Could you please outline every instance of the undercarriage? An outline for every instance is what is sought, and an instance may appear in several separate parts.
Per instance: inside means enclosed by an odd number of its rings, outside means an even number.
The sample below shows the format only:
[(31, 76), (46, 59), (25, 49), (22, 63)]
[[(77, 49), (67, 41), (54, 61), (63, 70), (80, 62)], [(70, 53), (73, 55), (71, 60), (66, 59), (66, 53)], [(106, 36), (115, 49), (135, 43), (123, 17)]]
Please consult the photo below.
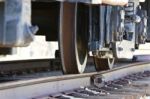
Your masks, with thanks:
[(115, 62), (115, 60), (124, 59), (133, 59), (134, 55), (133, 56), (134, 51), (138, 49), (139, 45), (150, 41), (149, 24), (149, 7), (150, 2), (147, 0), (110, 0), (31, 0), (5, 0), (0, 3), (0, 40), (0, 46), (7, 49), (11, 50), (12, 47), (18, 47), (28, 46), (34, 39), (34, 35), (46, 35), (47, 41), (59, 41), (59, 50), (62, 63), (62, 66), (64, 73), (83, 73), (86, 66), (87, 61), (88, 57), (93, 57), (97, 71), (112, 69)]

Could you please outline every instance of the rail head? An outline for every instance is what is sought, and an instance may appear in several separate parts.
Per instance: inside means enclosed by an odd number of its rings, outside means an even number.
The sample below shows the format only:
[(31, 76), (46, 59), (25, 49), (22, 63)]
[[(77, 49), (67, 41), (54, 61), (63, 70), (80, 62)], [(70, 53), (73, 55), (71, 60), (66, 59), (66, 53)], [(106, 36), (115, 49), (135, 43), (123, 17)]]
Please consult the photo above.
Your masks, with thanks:
[(96, 76), (101, 76), (106, 78), (108, 79), (104, 79), (108, 81), (109, 80), (120, 78), (120, 77), (125, 76), (129, 74), (140, 72), (146, 71), (150, 71), (150, 62), (138, 62), (140, 63), (135, 63), (127, 65), (112, 69), (113, 70), (109, 70), (100, 72), (87, 73), (83, 74), (69, 75), (64, 75), (58, 76), (48, 77), (38, 78), (31, 80), (27, 80), (11, 82), (5, 83), (1, 83), (0, 90), (6, 89), (19, 87), (32, 85), (37, 84), (43, 83), (54, 82), (67, 81), (65, 80), (81, 79), (87, 78), (91, 79), (91, 77)]

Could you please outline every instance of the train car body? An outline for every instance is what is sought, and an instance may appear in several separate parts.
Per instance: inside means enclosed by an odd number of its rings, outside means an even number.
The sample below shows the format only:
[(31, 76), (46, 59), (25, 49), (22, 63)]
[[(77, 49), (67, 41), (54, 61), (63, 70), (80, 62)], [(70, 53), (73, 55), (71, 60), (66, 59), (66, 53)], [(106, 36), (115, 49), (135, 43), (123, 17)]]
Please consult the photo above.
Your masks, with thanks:
[(4, 0), (6, 1), (1, 1), (0, 6), (0, 46), (3, 48), (9, 48), (17, 46), (27, 46), (34, 38), (35, 33), (38, 35), (46, 35), (46, 39), (49, 41), (59, 41), (59, 47), (63, 69), (64, 73), (83, 73), (86, 66), (88, 56), (93, 56), (94, 60), (97, 71), (114, 68), (113, 66), (115, 59), (132, 59), (135, 49), (138, 49), (139, 44), (143, 44), (147, 41), (150, 41), (150, 30), (149, 26), (150, 22), (149, 18), (150, 14), (149, 9), (150, 2), (147, 0), (85, 0), (25, 0)]

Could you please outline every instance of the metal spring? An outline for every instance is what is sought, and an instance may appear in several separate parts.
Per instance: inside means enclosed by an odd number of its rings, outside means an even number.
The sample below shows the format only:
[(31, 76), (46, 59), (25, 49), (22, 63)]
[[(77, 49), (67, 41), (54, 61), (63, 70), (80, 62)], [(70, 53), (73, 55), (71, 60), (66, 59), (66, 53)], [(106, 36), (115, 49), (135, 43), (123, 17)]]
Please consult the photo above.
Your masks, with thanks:
[(127, 6), (125, 6), (125, 15), (128, 19), (128, 17), (132, 17), (134, 14), (134, 2), (129, 2)]

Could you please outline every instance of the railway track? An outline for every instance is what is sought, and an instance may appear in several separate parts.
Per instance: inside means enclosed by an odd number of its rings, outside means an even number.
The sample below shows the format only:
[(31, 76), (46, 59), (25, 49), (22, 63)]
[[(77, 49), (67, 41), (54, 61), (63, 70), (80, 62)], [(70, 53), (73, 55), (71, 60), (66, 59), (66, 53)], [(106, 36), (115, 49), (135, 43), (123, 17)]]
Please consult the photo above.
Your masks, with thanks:
[[(62, 67), (61, 60), (60, 58), (49, 59), (48, 58), (44, 59), (34, 59), (18, 60), (10, 60), (0, 61), (0, 77), (2, 76), (9, 75), (7, 76), (14, 75), (23, 75), (23, 73), (29, 73), (29, 74), (33, 72), (34, 73), (43, 72), (41, 71), (46, 72), (46, 71), (49, 72), (58, 71), (58, 70), (62, 71)], [(89, 57), (87, 65), (93, 65), (93, 60), (94, 59), (90, 58)], [(87, 70), (86, 71), (87, 73)]]
[[(29, 74), (40, 72), (42, 71), (47, 72), (45, 71), (50, 72), (60, 70), (60, 72), (62, 68), (61, 68), (62, 66), (60, 58), (55, 58), (57, 59), (36, 59), (20, 60), (12, 60), (4, 61), (0, 61), (0, 77), (6, 76), (9, 75), (7, 76), (16, 75), (24, 75), (24, 73), (28, 74), (29, 72)], [(130, 61), (126, 62), (128, 61), (122, 61), (114, 65), (116, 66), (113, 67), (117, 67), (121, 65), (122, 65), (122, 66), (126, 64), (131, 64), (134, 62), (130, 60)], [(135, 60), (135, 62), (148, 61), (150, 61), (148, 60), (150, 59), (145, 56), (136, 56), (141, 59), (137, 59), (140, 61)], [(93, 66), (94, 64), (92, 57), (90, 57), (89, 56), (87, 65), (90, 66), (90, 65)], [(87, 69), (89, 68), (88, 66), (85, 70), (86, 74), (89, 70)]]
[[(21, 80), (28, 79), (32, 79), (44, 77), (59, 76), (63, 75), (63, 73), (61, 67), (61, 63), (60, 59), (31, 59), (27, 60), (18, 60), (2, 61), (0, 63), (0, 83), (11, 81)], [(96, 72), (93, 62), (92, 58), (89, 58), (88, 61), (87, 68), (86, 68), (84, 73)], [(120, 63), (116, 63), (114, 67), (122, 66), (126, 64), (131, 64), (134, 62), (130, 60), (131, 61), (123, 61)], [(141, 58), (140, 61), (134, 61), (137, 63), (143, 61)]]
[(19, 60), (1, 61), (0, 64), (0, 74), (2, 75), (6, 75), (11, 74), (9, 75), (18, 74), (22, 74), (24, 72), (30, 72), (28, 73), (33, 72), (44, 71), (48, 70), (47, 71), (59, 70), (61, 68), (60, 59), (30, 59), (28, 60)]
[[(0, 83), (8, 82), (12, 81), (25, 80), (34, 79), (44, 77), (58, 76), (63, 75), (63, 73), (62, 71), (60, 58), (55, 58), (57, 59), (37, 59), (21, 60), (13, 60), (1, 61), (0, 64)], [(88, 72), (94, 72), (95, 70), (95, 69), (92, 62), (91, 58), (90, 58), (87, 65), (88, 65), (85, 72), (87, 73)]]
[(99, 98), (106, 99), (139, 99), (139, 97), (146, 97), (150, 96), (150, 83), (149, 85), (150, 79), (150, 63), (148, 62), (139, 62), (141, 63), (136, 63), (132, 64), (106, 71), (100, 72), (89, 73), (74, 75), (68, 75), (39, 78), (32, 79), (28, 80), (25, 79), (20, 81), (15, 81), (11, 82), (3, 83), (0, 84), (0, 95), (1, 99), (56, 99), (68, 99), (85, 98), (94, 99)]

